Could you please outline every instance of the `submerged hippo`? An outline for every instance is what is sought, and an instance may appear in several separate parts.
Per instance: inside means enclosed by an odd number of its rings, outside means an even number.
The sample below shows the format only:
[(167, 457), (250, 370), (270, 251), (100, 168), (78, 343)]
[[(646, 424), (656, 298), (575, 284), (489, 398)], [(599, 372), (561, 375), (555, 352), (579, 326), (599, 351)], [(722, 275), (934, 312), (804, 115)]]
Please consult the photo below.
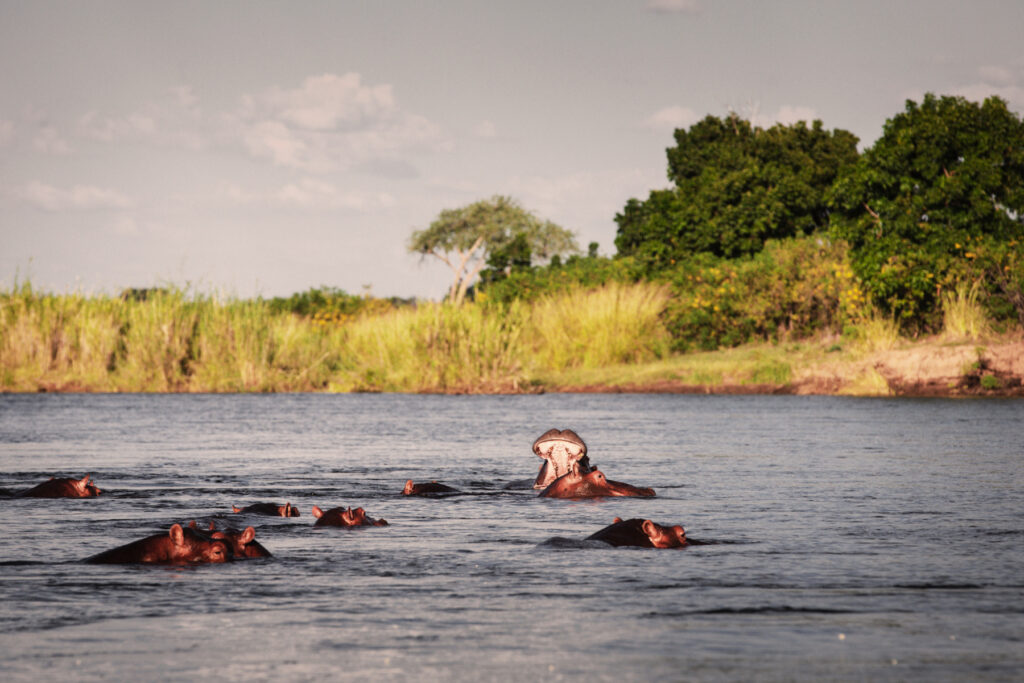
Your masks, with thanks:
[(290, 502), (283, 505), (272, 503), (262, 502), (264, 503), (256, 503), (242, 508), (232, 505), (232, 513), (249, 513), (285, 517), (300, 517), (299, 508), (291, 506)]
[(101, 492), (99, 488), (89, 482), (91, 475), (86, 474), (81, 480), (70, 478), (58, 478), (52, 477), (48, 480), (16, 495), (23, 497), (50, 498), (86, 498), (98, 496)]
[(650, 488), (640, 488), (627, 484), (607, 479), (597, 468), (585, 473), (573, 468), (570, 472), (556, 479), (540, 493), (538, 497), (573, 498), (628, 496), (653, 497), (657, 494)]
[[(210, 521), (208, 537), (226, 542), (231, 550), (235, 559), (253, 559), (274, 557), (271, 553), (255, 539), (255, 530), (251, 525), (242, 531), (231, 529), (217, 530), (213, 521)], [(199, 532), (196, 522), (192, 521), (189, 525), (190, 529)]]
[(367, 516), (364, 509), (360, 507), (354, 510), (350, 507), (336, 507), (325, 511), (314, 505), (311, 513), (318, 519), (313, 526), (336, 526), (345, 527), (368, 526), (388, 526), (388, 521), (381, 519), (375, 519)]
[(566, 474), (575, 466), (583, 473), (589, 472), (593, 469), (587, 456), (587, 446), (579, 436), (571, 429), (559, 430), (555, 428), (549, 430), (536, 439), (532, 447), (535, 454), (544, 459), (533, 487), (537, 489), (542, 489), (550, 485), (555, 479)]
[(402, 494), (407, 496), (446, 493), (458, 493), (459, 489), (443, 484), (437, 482), (415, 483), (411, 479), (406, 482)]
[(632, 546), (652, 548), (669, 548), (686, 546), (688, 542), (686, 537), (684, 528), (680, 525), (671, 526), (659, 524), (647, 519), (634, 518), (624, 521), (617, 517), (612, 524), (589, 536), (586, 540), (599, 540), (614, 546)]
[(209, 537), (193, 529), (174, 524), (167, 534), (156, 534), (98, 554), (86, 559), (86, 563), (101, 564), (144, 563), (167, 564), (189, 564), (220, 563), (234, 560), (233, 552), (226, 540)]

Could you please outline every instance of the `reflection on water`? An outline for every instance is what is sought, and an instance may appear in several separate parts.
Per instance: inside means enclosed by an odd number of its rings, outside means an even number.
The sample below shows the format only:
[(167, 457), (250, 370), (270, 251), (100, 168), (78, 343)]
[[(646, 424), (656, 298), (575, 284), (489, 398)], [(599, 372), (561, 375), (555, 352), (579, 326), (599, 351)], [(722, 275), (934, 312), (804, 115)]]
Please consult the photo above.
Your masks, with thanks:
[[(1024, 664), (1019, 641), (1024, 635), (1022, 436), (1023, 402), (718, 396), (572, 395), (472, 397), (386, 395), (162, 396), (0, 395), (0, 488), (25, 489), (50, 475), (92, 475), (105, 494), (93, 500), (0, 500), (0, 639), (3, 678), (199, 678), (541, 680), (1013, 679)], [(252, 525), (274, 559), (189, 568), (83, 565), (81, 558), (190, 520)], [(587, 441), (591, 460), (613, 479), (657, 489), (657, 499), (540, 500), (532, 489), (504, 489), (505, 483), (534, 477), (540, 462), (529, 446), (550, 427), (573, 428)], [(712, 543), (679, 550), (615, 549), (581, 541), (617, 516), (684, 524), (690, 536)], [(392, 526), (360, 529), (313, 528), (312, 507), (360, 506)], [(262, 501), (292, 502), (303, 513), (298, 519), (232, 515), (230, 507)], [(406, 479), (456, 485), (465, 495), (423, 499), (399, 495)]]

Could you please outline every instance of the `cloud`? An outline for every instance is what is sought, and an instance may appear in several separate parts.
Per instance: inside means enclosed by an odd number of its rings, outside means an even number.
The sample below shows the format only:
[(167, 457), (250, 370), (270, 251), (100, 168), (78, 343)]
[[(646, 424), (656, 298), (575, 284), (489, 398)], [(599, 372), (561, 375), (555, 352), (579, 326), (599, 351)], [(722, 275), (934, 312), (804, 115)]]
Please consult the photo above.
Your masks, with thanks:
[[(1019, 113), (1024, 112), (1024, 70), (998, 65), (987, 65), (978, 68), (979, 81), (950, 89), (950, 93), (962, 96), (971, 101), (980, 102), (991, 96), (997, 96), (1006, 101), (1010, 109)], [(920, 95), (914, 99), (919, 101), (924, 96)]]
[(13, 139), (14, 125), (12, 121), (0, 119), (0, 146), (4, 146)]
[(644, 125), (649, 128), (657, 130), (671, 130), (689, 127), (701, 119), (691, 108), (674, 105), (660, 109), (645, 120)]
[(130, 207), (133, 203), (128, 197), (114, 190), (87, 185), (76, 185), (68, 189), (61, 189), (38, 181), (34, 181), (15, 190), (15, 196), (24, 202), (36, 208), (46, 211), (113, 209), (122, 209)]
[(283, 209), (320, 210), (328, 209), (335, 210), (367, 211), (394, 206), (395, 198), (386, 192), (369, 193), (365, 192), (341, 192), (333, 184), (317, 178), (304, 178), (298, 181), (273, 189), (261, 192), (250, 192), (233, 183), (223, 184), (219, 193), (230, 202), (240, 206), (252, 206)]
[(648, 0), (646, 7), (648, 10), (661, 13), (678, 13), (697, 14), (702, 11), (700, 0)]
[(208, 143), (209, 125), (190, 86), (180, 85), (168, 89), (164, 99), (148, 103), (130, 114), (110, 116), (91, 110), (78, 119), (78, 131), (82, 136), (95, 141), (114, 144), (146, 142), (165, 146), (182, 147), (193, 150), (203, 149)]
[(784, 125), (791, 125), (801, 121), (812, 122), (816, 119), (820, 118), (814, 108), (804, 106), (782, 105), (773, 116), (768, 117), (764, 117), (756, 123), (765, 127), (769, 127), (776, 123)]
[(64, 155), (71, 152), (71, 147), (58, 132), (55, 127), (48, 125), (43, 125), (39, 129), (32, 143), (35, 150), (45, 154)]
[(1013, 71), (1005, 66), (993, 65), (986, 65), (978, 69), (979, 75), (984, 81), (998, 85), (1004, 86), (1013, 84), (1015, 77)]
[(357, 72), (341, 75), (329, 74), (308, 77), (295, 89), (270, 88), (260, 94), (244, 96), (239, 109), (229, 117), (229, 123), (242, 131), (240, 135), (246, 149), (255, 157), (270, 159), (274, 164), (315, 173), (322, 173), (342, 168), (351, 168), (380, 157), (396, 158), (415, 152), (445, 150), (449, 144), (444, 140), (439, 127), (423, 117), (400, 110), (389, 84), (365, 85)]
[(476, 125), (472, 130), (472, 135), (478, 138), (489, 139), (497, 137), (497, 132), (495, 124), (488, 120), (483, 120)]

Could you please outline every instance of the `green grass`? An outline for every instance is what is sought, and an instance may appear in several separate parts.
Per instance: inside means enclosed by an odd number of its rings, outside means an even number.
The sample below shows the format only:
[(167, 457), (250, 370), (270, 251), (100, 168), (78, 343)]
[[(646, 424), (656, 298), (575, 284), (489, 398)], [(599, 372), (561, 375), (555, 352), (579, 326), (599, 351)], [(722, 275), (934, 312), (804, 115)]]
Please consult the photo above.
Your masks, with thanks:
[(992, 327), (981, 301), (981, 286), (978, 281), (970, 285), (961, 281), (954, 290), (943, 292), (941, 299), (943, 314), (943, 334), (946, 338), (960, 340), (966, 339), (971, 340), (982, 338), (992, 333)]
[(153, 291), (143, 301), (118, 297), (39, 293), (26, 284), (0, 292), (0, 390), (19, 392), (54, 391), (139, 392), (279, 392), (292, 391), (379, 392), (508, 393), (587, 388), (635, 389), (661, 385), (688, 386), (695, 390), (781, 388), (824, 377), (823, 391), (874, 395), (888, 393), (888, 385), (873, 367), (876, 354), (910, 341), (900, 337), (893, 320), (874, 314), (846, 327), (840, 344), (835, 333), (781, 343), (761, 342), (715, 351), (672, 353), (664, 319), (669, 297), (667, 288), (649, 282), (629, 285), (613, 282), (594, 288), (572, 288), (528, 302), (366, 306), (364, 311), (342, 316), (301, 315), (274, 307), (268, 301), (220, 298), (171, 288)]
[(537, 373), (575, 367), (597, 367), (611, 363), (635, 363), (659, 356), (667, 347), (667, 334), (659, 319), (668, 296), (665, 287), (653, 284), (609, 285), (594, 289), (572, 289), (529, 305), (516, 302), (501, 305), (421, 303), (415, 306), (376, 308), (369, 314), (328, 319), (276, 310), (264, 300), (221, 299), (171, 288), (152, 291), (143, 301), (106, 296), (58, 295), (36, 292), (27, 284), (0, 293), (0, 388), (10, 391), (62, 390), (159, 392), (384, 391), (429, 392), (518, 392), (538, 385)]

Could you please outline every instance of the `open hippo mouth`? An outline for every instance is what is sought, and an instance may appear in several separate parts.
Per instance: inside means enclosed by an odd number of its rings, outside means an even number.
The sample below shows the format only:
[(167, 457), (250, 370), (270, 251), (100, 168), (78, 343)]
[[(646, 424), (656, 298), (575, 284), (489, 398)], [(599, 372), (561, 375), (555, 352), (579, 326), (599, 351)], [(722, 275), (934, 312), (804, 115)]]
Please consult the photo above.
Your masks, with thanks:
[(553, 428), (539, 437), (533, 444), (533, 452), (545, 460), (541, 467), (534, 485), (534, 489), (544, 489), (557, 478), (571, 471), (577, 471), (584, 474), (592, 470), (587, 455), (587, 446), (575, 432), (569, 429), (561, 430)]

